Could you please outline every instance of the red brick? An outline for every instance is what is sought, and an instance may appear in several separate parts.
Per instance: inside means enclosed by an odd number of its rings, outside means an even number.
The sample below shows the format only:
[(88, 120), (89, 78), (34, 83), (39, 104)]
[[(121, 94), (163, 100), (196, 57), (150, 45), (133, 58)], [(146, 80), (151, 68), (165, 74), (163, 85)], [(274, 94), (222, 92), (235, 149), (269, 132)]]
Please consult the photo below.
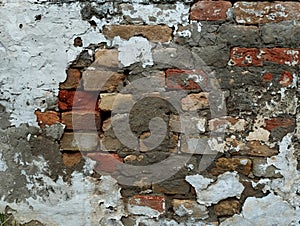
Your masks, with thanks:
[(77, 109), (86, 110), (90, 110), (90, 111), (94, 110), (98, 110), (98, 103), (97, 105), (98, 93), (96, 92), (89, 92), (77, 91), (65, 90), (61, 90), (59, 91), (58, 100), (58, 105), (59, 109), (63, 111), (68, 110)]
[(292, 119), (288, 118), (270, 118), (265, 120), (265, 129), (270, 131), (274, 129), (280, 128), (284, 128), (295, 127), (295, 123)]
[(227, 12), (232, 6), (231, 2), (227, 1), (199, 1), (193, 5), (191, 9), (190, 18), (191, 20), (208, 21), (217, 21), (222, 20), (222, 21), (227, 19)]
[(60, 114), (58, 112), (52, 111), (47, 111), (43, 112), (39, 111), (35, 111), (35, 115), (37, 116), (37, 120), (38, 124), (41, 128), (45, 128), (45, 126), (50, 126), (52, 125), (60, 122)]
[(254, 1), (248, 2), (236, 2), (234, 5), (234, 12), (235, 18), (238, 23), (247, 24), (254, 24), (273, 23), (290, 20), (300, 20), (300, 3), (296, 2), (286, 1), (287, 2), (279, 1), (272, 2), (262, 1), (264, 2), (258, 1)]
[(97, 162), (96, 166), (95, 167), (96, 172), (102, 172), (111, 173), (117, 170), (118, 165), (122, 164), (123, 160), (123, 159), (116, 154), (112, 154), (97, 152), (95, 153), (88, 153), (87, 156), (88, 157)]
[(280, 85), (287, 87), (292, 84), (293, 80), (293, 76), (292, 73), (288, 72), (289, 71), (284, 71), (281, 76), (279, 82)]
[(262, 77), (263, 81), (266, 82), (272, 81), (273, 77), (273, 74), (271, 73), (265, 73)]
[(165, 200), (164, 196), (155, 196), (139, 195), (135, 195), (129, 199), (128, 204), (129, 204), (133, 206), (142, 206), (149, 207), (161, 213), (163, 213), (165, 210)]
[(281, 64), (285, 64), (291, 66), (295, 66), (299, 65), (299, 49), (283, 48), (263, 48), (260, 50), (261, 56), (263, 61), (273, 62), (274, 63)]
[(285, 48), (263, 48), (259, 49), (255, 48), (245, 48), (235, 47), (231, 49), (231, 55), (230, 53), (231, 58), (229, 62), (229, 65), (242, 66), (262, 66), (266, 62), (270, 62), (278, 64), (284, 64), (290, 66), (295, 66), (299, 65), (299, 49)]
[(80, 130), (96, 130), (100, 129), (100, 113), (96, 111), (92, 112), (88, 111), (72, 111), (70, 112), (63, 112), (62, 115), (62, 123), (65, 124), (67, 129)]
[(169, 42), (172, 38), (172, 34), (173, 32), (171, 28), (165, 25), (113, 25), (108, 25), (110, 26), (105, 26), (103, 30), (103, 33), (107, 38), (112, 39), (115, 37), (119, 36), (123, 39), (127, 40), (134, 36), (142, 36), (146, 38), (151, 41), (158, 42)]
[(244, 48), (236, 47), (231, 49), (230, 56), (231, 57), (229, 63), (230, 65), (241, 66), (262, 66), (262, 62), (259, 56), (260, 51), (256, 48)]
[(71, 68), (67, 70), (67, 77), (65, 81), (59, 84), (59, 88), (62, 89), (77, 89), (79, 86), (81, 77), (81, 73), (80, 70), (72, 68)]
[[(191, 90), (200, 91), (202, 86), (202, 88), (206, 86), (207, 84), (208, 77), (204, 71), (200, 70), (188, 70), (172, 69), (168, 69), (166, 72), (166, 84), (168, 88), (173, 89), (178, 89)], [(195, 75), (199, 76), (201, 81), (200, 85), (195, 82), (192, 78), (188, 78), (193, 75)]]

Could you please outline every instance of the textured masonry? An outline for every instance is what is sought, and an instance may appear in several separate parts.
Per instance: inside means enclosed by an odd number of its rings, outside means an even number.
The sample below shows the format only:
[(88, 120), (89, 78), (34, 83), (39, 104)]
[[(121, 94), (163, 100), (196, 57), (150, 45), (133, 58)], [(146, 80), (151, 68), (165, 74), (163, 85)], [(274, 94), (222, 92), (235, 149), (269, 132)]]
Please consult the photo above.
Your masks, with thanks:
[[(6, 177), (0, 191), (3, 195), (0, 206), (9, 217), (11, 211), (22, 224), (32, 225), (31, 220), (39, 221), (41, 225), (74, 225), (74, 221), (65, 216), (82, 216), (75, 221), (79, 225), (279, 225), (299, 225), (300, 192), (299, 89), (300, 3), (296, 1), (201, 1), (177, 0), (93, 1), (51, 1), (26, 1), (25, 5), (49, 10), (56, 7), (74, 7), (87, 28), (76, 28), (70, 15), (69, 26), (76, 31), (69, 38), (68, 54), (77, 58), (65, 63), (65, 81), (54, 81), (57, 89), (56, 103), (46, 103), (47, 107), (35, 106), (34, 112), (39, 129), (25, 125), (19, 128), (2, 126), (0, 132), (0, 154), (0, 176), (11, 168), (14, 174), (22, 175), (20, 181), (24, 182), (22, 194), (16, 193), (13, 183)], [(33, 22), (16, 26), (20, 32), (43, 23), (52, 13), (34, 16)], [(64, 222), (48, 218), (45, 213), (35, 215), (34, 211), (42, 205), (48, 211), (52, 206)], [(49, 93), (51, 89), (38, 84), (36, 88)], [(23, 93), (12, 90), (10, 99)], [(0, 0), (0, 11), (9, 4)], [(31, 62), (35, 57), (41, 57), (37, 52), (28, 62), (37, 70)], [(0, 35), (0, 52), (5, 49)], [(37, 103), (36, 99), (31, 99), (26, 106)], [(41, 201), (33, 202), (31, 196)], [(5, 86), (4, 92), (11, 89)], [(46, 204), (41, 200), (50, 200)], [(58, 19), (57, 15), (50, 20)], [(9, 102), (8, 97), (2, 99)]]

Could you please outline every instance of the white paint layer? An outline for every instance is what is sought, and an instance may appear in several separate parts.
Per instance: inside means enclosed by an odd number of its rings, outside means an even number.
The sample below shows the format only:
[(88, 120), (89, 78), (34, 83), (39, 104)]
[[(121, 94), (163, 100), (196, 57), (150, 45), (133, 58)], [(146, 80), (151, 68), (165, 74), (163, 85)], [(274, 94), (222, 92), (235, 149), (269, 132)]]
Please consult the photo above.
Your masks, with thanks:
[(219, 225), (221, 226), (244, 225), (260, 226), (261, 225), (295, 225), (291, 224), (294, 218), (294, 211), (292, 207), (285, 201), (281, 197), (277, 196), (271, 193), (267, 196), (262, 198), (258, 198), (252, 197), (247, 198), (244, 204), (241, 215), (236, 215), (231, 218), (227, 219)]
[(244, 186), (239, 182), (239, 178), (237, 172), (226, 172), (219, 176), (217, 180), (214, 184), (209, 185), (212, 181), (211, 179), (207, 179), (200, 175), (188, 176), (187, 175), (186, 180), (195, 188), (197, 195), (197, 201), (199, 204), (203, 204), (207, 206), (218, 203), (221, 200), (231, 197), (239, 197), (244, 190)]
[[(103, 41), (103, 37), (86, 22), (81, 19), (79, 4), (58, 5), (52, 4), (31, 4), (25, 1), (10, 1), (0, 7), (0, 28), (1, 32), (0, 41), (1, 45), (0, 58), (0, 81), (2, 94), (0, 104), (4, 105), (12, 117), (11, 121), (12, 125), (18, 126), (22, 123), (26, 123), (37, 126), (34, 110), (39, 109), (44, 110), (55, 105), (59, 82), (64, 81), (66, 76), (65, 70), (69, 61), (74, 59), (82, 49), (73, 47), (73, 41), (75, 37), (80, 36), (85, 46)], [(35, 16), (41, 14), (42, 16), (41, 20), (35, 20)]]

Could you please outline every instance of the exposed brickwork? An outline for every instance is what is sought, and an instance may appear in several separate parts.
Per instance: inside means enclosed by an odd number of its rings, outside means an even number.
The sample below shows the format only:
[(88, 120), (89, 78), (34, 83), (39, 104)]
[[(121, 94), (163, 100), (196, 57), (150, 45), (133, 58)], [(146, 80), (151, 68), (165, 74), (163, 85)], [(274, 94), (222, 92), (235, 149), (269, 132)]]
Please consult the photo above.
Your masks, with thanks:
[(260, 49), (254, 48), (242, 48), (236, 47), (231, 50), (231, 60), (229, 61), (229, 65), (242, 66), (262, 66), (268, 62), (279, 64), (282, 64), (290, 66), (297, 66), (299, 63), (299, 50), (297, 49), (283, 48), (264, 48)]
[(43, 112), (39, 111), (35, 111), (35, 113), (37, 117), (37, 121), (39, 125), (41, 128), (45, 128), (45, 126), (50, 126), (54, 124), (59, 123), (61, 121), (60, 118), (59, 113), (58, 113), (54, 111), (49, 111)]
[(134, 206), (139, 206), (148, 207), (159, 212), (159, 213), (163, 213), (165, 210), (165, 198), (162, 196), (157, 196), (141, 195), (137, 195), (132, 197), (131, 197), (128, 202), (129, 205)]
[(237, 23), (248, 24), (256, 24), (271, 23), (289, 20), (298, 20), (299, 18), (300, 6), (300, 2), (290, 2), (279, 1), (269, 2), (265, 1), (251, 2), (242, 1), (234, 3), (234, 12)]
[[(58, 100), (58, 106), (62, 111), (71, 110), (72, 110), (74, 106), (75, 109), (86, 110), (93, 110), (97, 109), (97, 104), (96, 104), (98, 96), (97, 93), (93, 92), (74, 91), (66, 90), (61, 90), (59, 91)], [(72, 105), (76, 104), (75, 105), (75, 106)]]
[(232, 6), (230, 2), (228, 1), (199, 1), (193, 5), (191, 9), (190, 18), (191, 20), (208, 21), (213, 21), (226, 20), (227, 16), (227, 10)]
[[(247, 215), (243, 215), (245, 202), (248, 197), (260, 199), (267, 196), (263, 188), (267, 180), (267, 189), (279, 196), (284, 194), (273, 180), (278, 178), (293, 184), (287, 173), (294, 165), (283, 166), (284, 157), (285, 149), (293, 148), (295, 158), (292, 163), (298, 158), (298, 169), (300, 164), (297, 144), (299, 136), (295, 137), (295, 131), (299, 131), (299, 89), (298, 85), (300, 40), (299, 11), (300, 3), (288, 1), (246, 1), (187, 1), (179, 7), (178, 1), (145, 1), (136, 4), (141, 8), (136, 8), (130, 1), (112, 3), (113, 11), (104, 11), (97, 17), (107, 21), (101, 29), (89, 14), (95, 13), (95, 6), (87, 6), (85, 17), (105, 42), (86, 45), (85, 38), (75, 44), (78, 50), (82, 44), (84, 49), (66, 71), (66, 80), (59, 85), (58, 103), (45, 112), (36, 111), (38, 124), (45, 129), (59, 122), (65, 125), (65, 131), (59, 142), (63, 163), (68, 167), (74, 167), (84, 160), (82, 155), (95, 163), (94, 172), (98, 182), (102, 182), (101, 176), (110, 175), (119, 182), (122, 198), (118, 207), (105, 207), (105, 217), (121, 209), (123, 225), (169, 224), (162, 221), (169, 219), (184, 224), (200, 223), (211, 225), (228, 224)], [(167, 22), (159, 24), (154, 16), (137, 16), (135, 12), (152, 6), (162, 14), (170, 9), (179, 11), (187, 7), (181, 24), (170, 25), (173, 18), (166, 15)], [(151, 43), (147, 65), (143, 64), (144, 50), (137, 54), (126, 45), (132, 37), (143, 37)], [(123, 62), (132, 57), (136, 58), (135, 63), (124, 66)], [(120, 8), (133, 10), (127, 16), (120, 14)], [(253, 219), (244, 219), (235, 225), (246, 223), (254, 224)], [(115, 219), (102, 224), (122, 224)], [(165, 174), (168, 169), (168, 179), (155, 180)], [(281, 139), (289, 139), (290, 134), (292, 140), (280, 145)], [(115, 24), (116, 15), (120, 16)], [(195, 178), (189, 181), (190, 176)]]

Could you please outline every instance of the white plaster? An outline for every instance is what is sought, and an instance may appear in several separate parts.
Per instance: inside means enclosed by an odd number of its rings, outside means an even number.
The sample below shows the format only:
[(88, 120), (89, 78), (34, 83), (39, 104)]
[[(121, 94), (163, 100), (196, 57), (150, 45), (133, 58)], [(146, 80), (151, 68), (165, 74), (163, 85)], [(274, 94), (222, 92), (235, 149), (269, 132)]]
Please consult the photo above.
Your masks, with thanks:
[(206, 118), (199, 118), (197, 121), (197, 122), (196, 126), (200, 133), (204, 133), (206, 130)]
[(269, 140), (270, 131), (269, 133), (269, 131), (262, 128), (258, 128), (256, 129), (252, 132), (250, 132), (248, 136), (247, 135), (246, 140), (251, 141), (256, 140), (261, 141), (265, 141), (265, 142)]
[(245, 187), (239, 182), (239, 177), (237, 172), (226, 172), (223, 174), (218, 176), (217, 181), (213, 184), (209, 185), (212, 181), (200, 175), (191, 176), (187, 176), (186, 179), (195, 189), (197, 194), (197, 202), (204, 205), (209, 206), (217, 203), (221, 200), (231, 197), (237, 197), (239, 198)]
[[(104, 40), (98, 31), (93, 29), (87, 21), (81, 21), (80, 6), (76, 3), (66, 5), (46, 4), (31, 4), (27, 1), (9, 1), (0, 7), (0, 25), (1, 35), (0, 39), (1, 47), (0, 56), (2, 60), (0, 62), (0, 80), (2, 95), (0, 103), (4, 105), (12, 117), (11, 121), (12, 125), (18, 126), (22, 123), (27, 123), (37, 126), (36, 117), (33, 112), (37, 109), (44, 110), (56, 102), (59, 82), (64, 81), (66, 76), (65, 70), (69, 61), (74, 59), (82, 49), (73, 47), (73, 41), (75, 37), (80, 36), (85, 46), (91, 43), (98, 43)], [(42, 19), (39, 21), (35, 21), (35, 15), (42, 14)], [(21, 23), (23, 28), (18, 28)]]
[(158, 211), (149, 207), (145, 206), (141, 206), (128, 204), (127, 207), (128, 211), (133, 214), (148, 216), (148, 217), (153, 218), (157, 217), (162, 214)]
[(281, 197), (277, 196), (271, 193), (267, 196), (262, 198), (248, 197), (245, 202), (240, 215), (236, 215), (232, 217), (227, 219), (219, 225), (221, 226), (244, 225), (251, 225), (255, 226), (266, 225), (298, 225), (296, 224), (291, 224), (294, 219), (294, 209), (285, 201)]
[[(189, 18), (189, 9), (190, 9), (189, 5), (184, 4), (178, 2), (178, 3), (171, 5), (175, 7), (171, 8), (165, 8), (163, 9), (158, 6), (160, 5), (151, 4), (147, 5), (137, 4), (134, 3), (129, 5), (127, 4), (119, 4), (123, 15), (122, 17), (127, 16), (131, 18), (136, 20), (140, 20), (146, 24), (166, 24), (171, 27), (178, 24), (187, 25), (189, 21), (188, 16)], [(155, 17), (156, 19), (154, 22), (149, 19), (152, 18)]]
[[(54, 181), (42, 173), (47, 169), (47, 165), (42, 158), (32, 163), (40, 169), (36, 175), (27, 175), (23, 169), (22, 174), (26, 177), (27, 187), (31, 191), (32, 197), (28, 198), (23, 202), (18, 202), (8, 203), (0, 199), (0, 207), (1, 209), (7, 205), (14, 210), (14, 216), (19, 223), (27, 223), (32, 220), (37, 220), (46, 225), (56, 225), (61, 226), (70, 225), (87, 226), (98, 225), (100, 221), (105, 225), (112, 225), (106, 222), (113, 221), (122, 225), (120, 221), (121, 217), (125, 215), (123, 202), (121, 199), (120, 188), (117, 184), (116, 180), (109, 176), (103, 176), (99, 179), (86, 176), (78, 172), (72, 172), (71, 184), (64, 182), (61, 177)], [(48, 195), (39, 195), (39, 192), (46, 189), (49, 191)], [(85, 166), (86, 169), (91, 166)]]
[(146, 38), (140, 37), (133, 37), (128, 40), (122, 40), (119, 36), (116, 38), (114, 38), (113, 43), (114, 46), (118, 46), (119, 56), (118, 54), (119, 59), (119, 63), (120, 62), (122, 66), (126, 67), (138, 62), (142, 63), (144, 67), (153, 65), (153, 62), (151, 48), (151, 44)]

